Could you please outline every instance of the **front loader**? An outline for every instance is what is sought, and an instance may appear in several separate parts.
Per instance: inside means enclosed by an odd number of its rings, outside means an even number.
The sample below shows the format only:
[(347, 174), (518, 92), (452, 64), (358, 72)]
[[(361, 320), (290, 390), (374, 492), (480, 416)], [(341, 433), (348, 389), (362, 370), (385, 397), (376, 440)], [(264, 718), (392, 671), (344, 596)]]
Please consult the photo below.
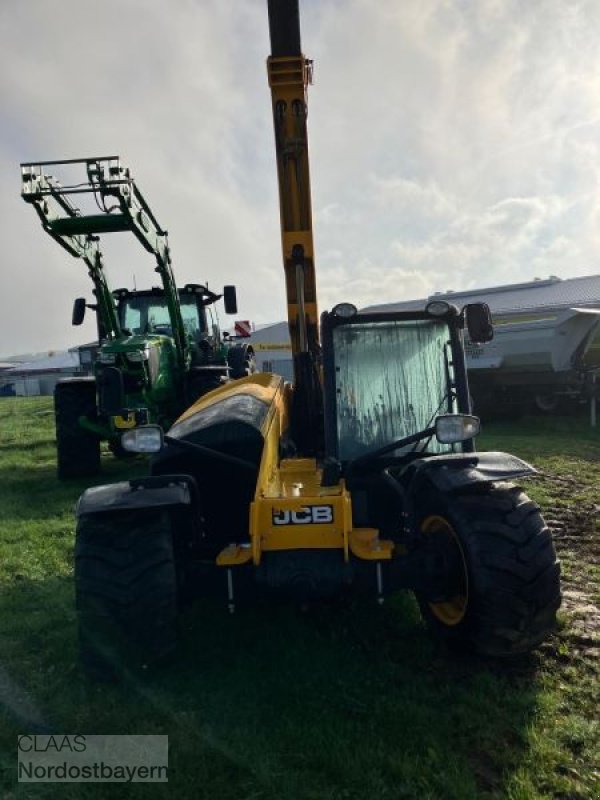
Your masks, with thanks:
[[(82, 324), (87, 307), (96, 312), (99, 345), (92, 376), (60, 380), (55, 390), (58, 472), (61, 479), (94, 475), (100, 466), (100, 440), (106, 440), (114, 455), (125, 455), (119, 440), (123, 432), (141, 424), (155, 423), (167, 428), (197, 397), (219, 386), (228, 377), (239, 378), (253, 371), (253, 352), (247, 345), (228, 346), (222, 339), (216, 319), (207, 320), (207, 312), (220, 297), (203, 284), (190, 284), (176, 288), (167, 233), (159, 224), (128, 169), (122, 166), (117, 156), (53, 162), (29, 162), (21, 165), (23, 199), (35, 208), (44, 229), (71, 255), (84, 261), (92, 281), (95, 301), (89, 305), (83, 297), (74, 301), (72, 324)], [(154, 255), (161, 285), (147, 290), (110, 289), (99, 244), (102, 234), (131, 231), (147, 251)], [(62, 170), (85, 168), (85, 178), (64, 186), (48, 171), (57, 167)], [(225, 312), (237, 313), (235, 286), (224, 287)], [(94, 214), (73, 205), (72, 196), (94, 198)]]
[(317, 318), (306, 125), (307, 89), (313, 66), (301, 53), (297, 0), (270, 0), (269, 11), (272, 54), (268, 61), (276, 145), (283, 255), (295, 375), (293, 386), (274, 374), (252, 375), (196, 401), (165, 434), (158, 426), (142, 426), (123, 435), (124, 448), (154, 454), (150, 477), (90, 489), (82, 495), (77, 506), (76, 585), (82, 659), (92, 674), (109, 678), (127, 665), (150, 664), (175, 648), (176, 614), (181, 598), (215, 589), (232, 612), (254, 595), (303, 603), (352, 591), (380, 603), (401, 589), (414, 592), (430, 631), (448, 644), (490, 656), (510, 658), (538, 646), (553, 629), (560, 600), (559, 569), (551, 538), (537, 507), (513, 482), (536, 471), (517, 457), (501, 452), (477, 453), (474, 442), (480, 422), (471, 412), (463, 343), (465, 327), (471, 341), (487, 342), (493, 335), (488, 306), (473, 304), (460, 309), (447, 302), (432, 302), (420, 311), (401, 313), (361, 313), (350, 303), (341, 303)]

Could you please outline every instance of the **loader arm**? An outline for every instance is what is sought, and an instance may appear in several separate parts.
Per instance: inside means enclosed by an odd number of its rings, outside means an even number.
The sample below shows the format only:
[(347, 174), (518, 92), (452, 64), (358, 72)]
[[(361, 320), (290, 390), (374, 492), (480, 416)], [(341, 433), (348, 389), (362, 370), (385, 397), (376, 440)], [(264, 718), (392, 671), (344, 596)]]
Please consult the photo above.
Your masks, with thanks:
[(44, 161), (36, 164), (27, 163), (21, 164), (22, 182), (22, 196), (25, 201), (32, 204), (40, 219), (43, 228), (51, 236), (71, 255), (84, 261), (94, 286), (98, 314), (108, 339), (120, 338), (122, 332), (112, 295), (108, 285), (103, 265), (103, 257), (99, 245), (99, 237), (81, 227), (79, 231), (74, 230), (68, 234), (59, 232), (61, 221), (66, 220), (81, 220), (75, 207), (64, 193), (63, 188), (54, 178), (43, 171)]
[[(182, 369), (189, 365), (190, 354), (182, 318), (177, 290), (172, 270), (167, 234), (159, 224), (127, 168), (121, 167), (118, 156), (94, 158), (21, 163), (22, 181), (22, 196), (25, 201), (33, 204), (45, 230), (74, 257), (83, 258), (93, 281), (100, 314), (109, 338), (117, 338), (123, 334), (113, 298), (107, 284), (98, 243), (101, 234), (125, 231), (131, 231), (146, 250), (154, 255), (165, 293), (179, 365)], [(63, 186), (47, 172), (48, 167), (85, 164), (86, 180), (75, 185)], [(100, 213), (84, 214), (70, 201), (70, 195), (93, 194)]]
[(303, 455), (314, 455), (319, 452), (322, 440), (322, 392), (318, 368), (320, 353), (313, 239), (307, 128), (307, 88), (312, 76), (312, 63), (301, 53), (298, 0), (269, 0), (268, 4), (271, 51), (267, 64), (269, 83), (271, 92), (278, 180), (282, 245), (288, 316), (294, 366), (294, 397), (292, 415), (292, 428), (297, 447)]

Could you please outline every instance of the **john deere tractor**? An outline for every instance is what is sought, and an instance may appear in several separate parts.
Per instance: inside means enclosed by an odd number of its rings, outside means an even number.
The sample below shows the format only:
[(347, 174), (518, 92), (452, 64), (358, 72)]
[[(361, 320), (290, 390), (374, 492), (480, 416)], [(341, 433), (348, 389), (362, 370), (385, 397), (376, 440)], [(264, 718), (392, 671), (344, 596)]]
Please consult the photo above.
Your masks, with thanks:
[(297, 0), (272, 0), (269, 4), (272, 54), (268, 62), (276, 145), (284, 264), (295, 375), (293, 386), (274, 374), (253, 375), (223, 387), (192, 404), (165, 435), (159, 426), (140, 426), (124, 434), (122, 446), (133, 451), (154, 453), (150, 477), (88, 489), (78, 502), (75, 575), (82, 659), (94, 675), (112, 676), (126, 665), (150, 664), (175, 648), (177, 605), (182, 597), (214, 587), (232, 612), (253, 595), (314, 601), (352, 590), (379, 602), (401, 590), (413, 591), (431, 631), (450, 645), (495, 657), (516, 656), (537, 647), (552, 630), (560, 600), (559, 567), (551, 539), (538, 508), (514, 482), (536, 471), (517, 457), (501, 452), (476, 452), (475, 441), (480, 422), (471, 412), (463, 345), (465, 327), (471, 341), (486, 342), (494, 335), (488, 307), (478, 303), (459, 309), (447, 302), (432, 302), (419, 311), (403, 313), (360, 313), (351, 303), (341, 303), (317, 318), (306, 125), (307, 91), (312, 65), (301, 52)]
[[(95, 302), (87, 304), (85, 298), (75, 299), (72, 324), (82, 324), (87, 307), (96, 312), (99, 344), (94, 365), (94, 376), (62, 380), (55, 389), (55, 405), (59, 478), (91, 476), (100, 468), (100, 440), (106, 440), (115, 455), (124, 455), (119, 439), (124, 431), (141, 424), (155, 423), (167, 428), (197, 397), (219, 386), (226, 379), (243, 377), (253, 371), (253, 351), (246, 344), (227, 345), (222, 339), (216, 319), (207, 320), (207, 312), (223, 295), (227, 314), (237, 313), (236, 287), (227, 285), (220, 296), (203, 284), (188, 284), (178, 290), (174, 279), (166, 230), (161, 228), (127, 168), (121, 166), (118, 157), (21, 164), (23, 199), (34, 206), (45, 230), (73, 256), (84, 260), (94, 287)], [(148, 252), (153, 253), (162, 285), (143, 291), (109, 288), (99, 245), (100, 234), (130, 230)], [(48, 173), (49, 168), (85, 166), (85, 180), (64, 186)], [(71, 202), (71, 195), (88, 195), (94, 198), (98, 213), (84, 213)]]

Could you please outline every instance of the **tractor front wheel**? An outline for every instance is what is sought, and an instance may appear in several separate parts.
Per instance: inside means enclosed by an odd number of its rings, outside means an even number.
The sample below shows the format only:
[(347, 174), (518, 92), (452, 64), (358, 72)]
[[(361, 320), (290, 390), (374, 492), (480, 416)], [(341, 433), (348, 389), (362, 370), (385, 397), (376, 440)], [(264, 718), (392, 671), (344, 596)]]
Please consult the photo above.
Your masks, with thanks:
[(57, 383), (54, 396), (57, 449), (57, 470), (59, 479), (67, 479), (92, 476), (98, 473), (100, 466), (100, 442), (98, 437), (81, 426), (79, 421), (82, 416), (93, 420), (97, 416), (96, 393), (95, 381)]
[(170, 516), (167, 510), (128, 511), (82, 516), (78, 522), (75, 553), (75, 582), (79, 632), (80, 654), (84, 668), (91, 677), (101, 680), (115, 680), (128, 666), (133, 669), (148, 666), (161, 660), (174, 650), (176, 642), (177, 597), (177, 579)]
[(530, 651), (540, 644), (555, 627), (555, 616), (560, 603), (560, 570), (551, 537), (537, 506), (519, 489), (507, 484), (493, 486), (472, 494), (450, 495), (431, 489), (421, 500), (418, 526), (422, 537), (434, 536), (445, 551), (454, 550), (453, 562), (456, 574), (449, 587), (417, 597), (424, 619), (433, 633), (450, 645), (495, 657), (516, 656)]

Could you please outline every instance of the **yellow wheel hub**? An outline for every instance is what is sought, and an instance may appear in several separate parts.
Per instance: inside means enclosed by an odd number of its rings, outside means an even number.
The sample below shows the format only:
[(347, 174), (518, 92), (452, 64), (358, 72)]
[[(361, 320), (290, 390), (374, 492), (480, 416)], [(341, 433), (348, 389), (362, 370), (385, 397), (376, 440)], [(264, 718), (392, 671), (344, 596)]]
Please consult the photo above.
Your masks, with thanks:
[(429, 606), (433, 614), (439, 621), (448, 626), (454, 626), (460, 623), (464, 618), (468, 603), (468, 579), (467, 566), (462, 546), (456, 533), (446, 518), (436, 515), (432, 515), (425, 518), (421, 524), (421, 533), (427, 534), (445, 535), (460, 552), (462, 568), (462, 574), (460, 580), (460, 587), (457, 594), (441, 602), (430, 602)]

